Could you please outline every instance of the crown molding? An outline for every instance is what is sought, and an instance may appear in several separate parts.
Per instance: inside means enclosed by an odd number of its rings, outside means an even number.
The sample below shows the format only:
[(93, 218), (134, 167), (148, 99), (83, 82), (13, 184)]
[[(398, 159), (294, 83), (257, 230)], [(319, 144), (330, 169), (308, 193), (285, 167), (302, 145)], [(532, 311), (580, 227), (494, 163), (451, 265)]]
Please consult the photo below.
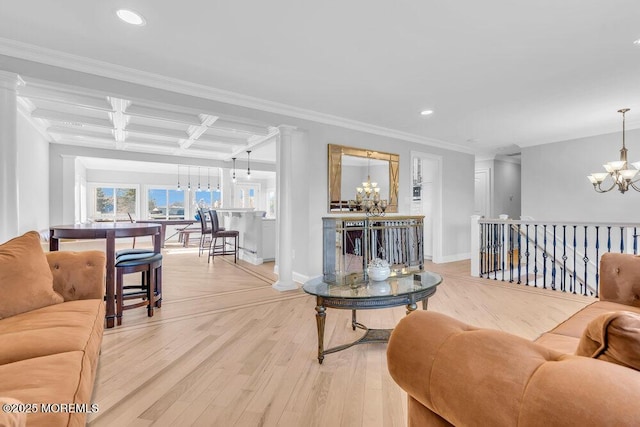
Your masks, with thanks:
[(369, 133), (469, 154), (474, 154), (474, 150), (452, 143), (362, 122), (279, 103), (199, 84), (80, 56), (0, 37), (0, 54), (26, 60), (117, 80), (192, 96), (301, 119)]
[(48, 142), (54, 142), (54, 140), (51, 136), (47, 131), (46, 127), (40, 120), (32, 118), (30, 108), (26, 101), (18, 97), (17, 100), (17, 111), (32, 127), (35, 130)]

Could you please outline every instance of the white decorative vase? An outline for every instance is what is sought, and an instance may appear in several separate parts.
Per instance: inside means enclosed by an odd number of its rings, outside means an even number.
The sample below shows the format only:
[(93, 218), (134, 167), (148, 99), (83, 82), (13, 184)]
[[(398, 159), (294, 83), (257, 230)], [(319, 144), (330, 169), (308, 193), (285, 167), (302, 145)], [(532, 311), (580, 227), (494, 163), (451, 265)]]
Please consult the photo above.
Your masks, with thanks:
[(386, 280), (389, 276), (391, 272), (390, 267), (375, 267), (369, 266), (367, 270), (369, 278), (374, 281), (382, 281)]

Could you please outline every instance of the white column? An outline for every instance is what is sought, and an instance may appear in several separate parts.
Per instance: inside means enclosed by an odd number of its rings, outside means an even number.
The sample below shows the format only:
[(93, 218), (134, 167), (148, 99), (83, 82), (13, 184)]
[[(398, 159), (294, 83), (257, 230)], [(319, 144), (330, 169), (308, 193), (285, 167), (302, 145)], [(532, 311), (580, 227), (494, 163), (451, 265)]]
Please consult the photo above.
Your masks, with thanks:
[(0, 244), (18, 235), (19, 231), (19, 201), (18, 196), (19, 192), (18, 171), (17, 110), (17, 87), (25, 82), (16, 74), (0, 70)]
[(292, 142), (294, 127), (286, 126), (280, 126), (276, 146), (276, 168), (277, 206), (276, 221), (277, 239), (276, 262), (278, 270), (278, 280), (272, 287), (281, 291), (297, 289), (297, 285), (293, 280), (293, 203), (292, 186), (293, 174), (292, 151)]

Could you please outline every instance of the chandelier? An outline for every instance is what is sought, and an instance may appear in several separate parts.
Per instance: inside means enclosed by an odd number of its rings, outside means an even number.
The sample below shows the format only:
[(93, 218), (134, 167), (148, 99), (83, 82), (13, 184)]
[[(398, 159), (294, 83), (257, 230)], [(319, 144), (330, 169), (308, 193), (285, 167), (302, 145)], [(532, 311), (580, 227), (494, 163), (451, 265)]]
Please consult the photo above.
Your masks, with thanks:
[(350, 208), (359, 211), (364, 211), (367, 216), (384, 216), (388, 203), (386, 199), (380, 199), (380, 188), (377, 183), (371, 181), (370, 172), (370, 162), (372, 153), (367, 150), (367, 181), (363, 182), (361, 188), (360, 186), (356, 188), (356, 199), (349, 201)]
[[(622, 148), (620, 151), (620, 160), (609, 162), (603, 165), (606, 171), (601, 173), (593, 173), (587, 177), (594, 186), (595, 191), (602, 193), (610, 191), (617, 187), (620, 192), (624, 193), (630, 188), (640, 192), (640, 188), (635, 185), (638, 180), (633, 181), (640, 168), (640, 162), (635, 162), (631, 164), (635, 169), (629, 169), (627, 158), (627, 149), (625, 145), (625, 113), (629, 111), (628, 107), (618, 110), (623, 116), (622, 125)], [(609, 176), (612, 182), (610, 187), (602, 188), (602, 183), (603, 185)]]

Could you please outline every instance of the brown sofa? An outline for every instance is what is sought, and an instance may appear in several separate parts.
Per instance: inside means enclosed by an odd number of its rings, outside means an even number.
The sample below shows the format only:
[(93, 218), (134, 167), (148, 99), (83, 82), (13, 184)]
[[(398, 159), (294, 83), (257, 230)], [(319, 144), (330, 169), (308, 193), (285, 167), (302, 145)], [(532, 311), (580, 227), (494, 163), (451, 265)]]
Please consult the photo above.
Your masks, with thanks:
[(38, 233), (30, 232), (0, 246), (0, 297), (6, 297), (0, 304), (0, 404), (8, 403), (0, 408), (0, 426), (23, 425), (26, 416), (27, 426), (85, 426), (87, 412), (99, 410), (91, 399), (104, 325), (104, 294), (105, 254), (98, 251), (44, 253), (40, 246)]
[[(601, 261), (600, 298), (533, 342), (501, 331), (476, 328), (435, 312), (417, 311), (402, 319), (391, 335), (387, 352), (388, 367), (392, 377), (408, 394), (409, 426), (640, 426), (640, 374), (638, 370), (640, 330), (640, 257), (624, 254), (605, 254)], [(580, 351), (590, 357), (575, 355), (580, 346)], [(615, 324), (620, 319), (630, 322), (625, 324)]]

